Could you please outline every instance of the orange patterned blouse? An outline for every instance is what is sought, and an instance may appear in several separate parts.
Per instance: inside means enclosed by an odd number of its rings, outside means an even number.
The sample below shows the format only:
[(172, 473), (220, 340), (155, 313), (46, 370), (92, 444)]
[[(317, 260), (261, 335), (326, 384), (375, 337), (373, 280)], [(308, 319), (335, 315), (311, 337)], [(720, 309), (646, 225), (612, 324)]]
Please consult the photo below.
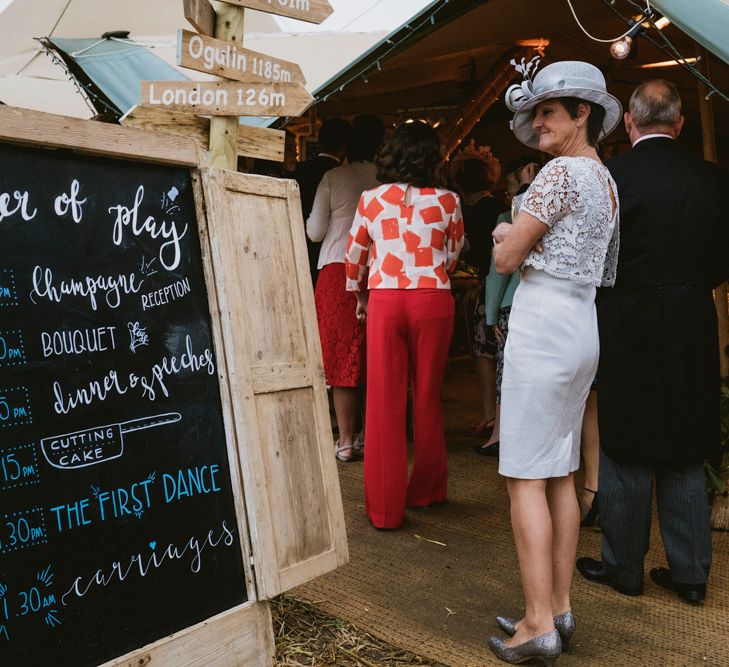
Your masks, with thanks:
[[(368, 289), (399, 289), (450, 288), (449, 273), (455, 269), (458, 257), (464, 242), (464, 228), (459, 196), (445, 189), (411, 187), (406, 184), (384, 184), (361, 195), (349, 237), (345, 259), (347, 290), (357, 292), (365, 288), (365, 280), (369, 263)], [(409, 201), (406, 205), (406, 193), (409, 186)]]

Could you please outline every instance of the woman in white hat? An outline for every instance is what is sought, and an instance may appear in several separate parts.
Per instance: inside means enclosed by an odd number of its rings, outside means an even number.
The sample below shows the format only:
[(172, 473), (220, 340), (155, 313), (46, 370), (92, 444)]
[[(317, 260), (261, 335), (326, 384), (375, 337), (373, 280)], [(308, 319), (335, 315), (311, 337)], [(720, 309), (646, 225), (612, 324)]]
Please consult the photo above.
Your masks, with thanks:
[[(522, 143), (553, 155), (526, 192), (520, 210), (512, 225), (500, 224), (494, 231), (494, 261), (498, 273), (510, 273), (523, 266), (523, 275), (513, 301), (503, 371), (499, 473), (507, 478), (513, 527), (525, 599), (525, 618), (497, 617), (497, 622), (512, 639), (490, 638), (490, 646), (500, 659), (513, 664), (538, 657), (551, 666), (574, 633), (575, 623), (571, 610), (570, 590), (579, 532), (579, 509), (572, 475), (579, 466), (581, 421), (588, 392), (597, 369), (599, 346), (594, 300), (597, 286), (614, 284), (618, 247), (618, 203), (616, 187), (596, 150), (598, 142), (618, 125), (622, 110), (619, 101), (606, 91), (604, 77), (596, 67), (582, 62), (553, 63), (507, 92), (507, 102), (515, 113), (511, 128)], [(528, 77), (532, 64), (516, 68)]]

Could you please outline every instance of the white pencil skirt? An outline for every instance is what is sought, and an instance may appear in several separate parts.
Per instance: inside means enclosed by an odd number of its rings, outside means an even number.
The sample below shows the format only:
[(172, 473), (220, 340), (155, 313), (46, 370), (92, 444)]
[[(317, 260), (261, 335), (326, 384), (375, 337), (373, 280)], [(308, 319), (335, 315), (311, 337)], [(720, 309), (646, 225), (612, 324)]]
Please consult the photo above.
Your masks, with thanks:
[(507, 477), (526, 479), (543, 479), (568, 475), (579, 467), (581, 427), (585, 403), (597, 369), (599, 353), (599, 343), (595, 305), (595, 287), (553, 277), (541, 271), (527, 268), (516, 291), (509, 320), (509, 330), (505, 349), (502, 388), (499, 473)]

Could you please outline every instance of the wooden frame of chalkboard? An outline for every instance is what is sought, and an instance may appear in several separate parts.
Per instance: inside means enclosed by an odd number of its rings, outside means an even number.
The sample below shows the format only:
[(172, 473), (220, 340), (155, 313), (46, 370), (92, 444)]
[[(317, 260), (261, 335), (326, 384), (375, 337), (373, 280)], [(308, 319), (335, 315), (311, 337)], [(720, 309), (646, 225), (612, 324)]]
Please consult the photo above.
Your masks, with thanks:
[[(203, 168), (204, 151), (191, 139), (0, 106), (0, 149), (12, 157), (0, 178), (0, 244), (9, 243), (8, 229), (24, 238), (5, 263), (14, 271), (31, 257), (22, 248), (33, 246), (34, 269), (19, 273), (14, 313), (19, 330), (31, 314), (29, 342), (17, 344), (0, 328), (3, 346), (22, 356), (28, 367), (0, 368), (0, 391), (26, 385), (38, 396), (52, 384), (55, 413), (40, 401), (35, 427), (22, 423), (22, 391), (4, 404), (20, 410), (13, 439), (28, 441), (22, 456), (0, 443), (0, 459), (28, 476), (28, 488), (16, 489), (0, 474), (0, 490), (15, 506), (29, 537), (25, 556), (42, 551), (42, 537), (59, 553), (51, 571), (31, 561), (27, 575), (36, 577), (33, 587), (15, 575), (20, 559), (3, 555), (11, 536), (0, 528), (0, 657), (10, 645), (13, 659), (26, 654), (16, 647), (51, 644), (57, 665), (173, 665), (183, 667), (273, 664), (273, 635), (267, 599), (347, 562), (348, 554), (308, 266), (297, 187), (294, 183)], [(94, 301), (96, 292), (112, 284), (101, 272), (83, 285), (72, 277), (79, 261), (125, 262), (140, 251), (159, 251), (157, 267), (142, 254), (141, 271), (154, 289), (135, 290), (131, 273), (113, 283), (111, 308), (125, 297), (143, 310), (138, 322), (133, 308), (124, 316), (129, 328), (123, 362), (143, 366), (155, 338), (162, 341), (146, 385), (133, 373), (144, 406), (156, 388), (160, 407), (155, 415), (116, 410), (134, 390), (109, 373), (86, 394), (59, 388), (69, 379), (86, 378), (83, 364), (60, 363), (56, 357), (86, 360), (109, 348), (108, 329), (92, 321), (105, 308)], [(108, 212), (112, 243), (76, 233), (85, 206)], [(149, 587), (124, 588), (133, 577), (116, 551), (108, 573), (93, 563), (117, 543)], [(35, 205), (17, 184), (19, 177), (38, 178), (38, 193), (59, 193), (48, 203)], [(49, 497), (75, 475), (93, 491), (88, 497)], [(162, 199), (151, 210), (165, 209), (165, 220), (152, 220), (139, 189), (145, 184)], [(27, 232), (34, 210), (52, 211), (51, 232)], [(123, 434), (128, 433), (128, 451), (136, 447), (143, 470), (125, 469)], [(198, 239), (174, 231), (174, 218), (183, 209)], [(82, 339), (68, 331), (82, 300), (86, 306)], [(74, 568), (63, 570), (69, 551), (59, 544), (61, 532), (80, 556)], [(189, 568), (165, 581), (162, 566), (173, 561)], [(124, 480), (116, 489), (100, 471), (113, 467)], [(101, 531), (103, 510), (119, 524), (111, 531)], [(150, 278), (157, 271), (176, 280), (163, 285)], [(94, 184), (71, 178), (71, 172), (98, 178)], [(40, 496), (41, 514), (23, 514)], [(145, 474), (134, 495), (131, 481), (137, 471)], [(48, 276), (57, 252), (60, 276)], [(179, 275), (180, 252), (191, 275)], [(97, 392), (116, 394), (105, 407)], [(33, 465), (45, 480), (33, 487)], [(101, 446), (86, 447), (87, 438), (100, 438)], [(55, 636), (63, 636), (63, 647), (52, 646)], [(80, 396), (91, 397), (87, 406), (74, 401)], [(162, 506), (181, 510), (177, 514), (160, 512)], [(43, 597), (44, 584), (57, 592)], [(207, 532), (206, 519), (219, 527)], [(79, 420), (67, 419), (78, 408)]]

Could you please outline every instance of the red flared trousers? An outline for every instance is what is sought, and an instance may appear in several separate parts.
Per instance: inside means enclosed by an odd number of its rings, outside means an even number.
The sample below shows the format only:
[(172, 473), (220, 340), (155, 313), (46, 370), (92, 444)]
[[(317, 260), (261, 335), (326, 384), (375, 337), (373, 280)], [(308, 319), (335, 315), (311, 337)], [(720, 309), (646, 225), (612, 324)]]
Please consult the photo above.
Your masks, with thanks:
[[(447, 493), (447, 467), (441, 393), (454, 319), (454, 301), (450, 290), (430, 289), (375, 289), (370, 291), (367, 318), (367, 381), (366, 438), (364, 468), (365, 499), (368, 516), (376, 528), (397, 528), (402, 524), (406, 507), (420, 507), (444, 500)], [(406, 422), (408, 379), (412, 388), (414, 428), (414, 449), (412, 470), (408, 481)]]

